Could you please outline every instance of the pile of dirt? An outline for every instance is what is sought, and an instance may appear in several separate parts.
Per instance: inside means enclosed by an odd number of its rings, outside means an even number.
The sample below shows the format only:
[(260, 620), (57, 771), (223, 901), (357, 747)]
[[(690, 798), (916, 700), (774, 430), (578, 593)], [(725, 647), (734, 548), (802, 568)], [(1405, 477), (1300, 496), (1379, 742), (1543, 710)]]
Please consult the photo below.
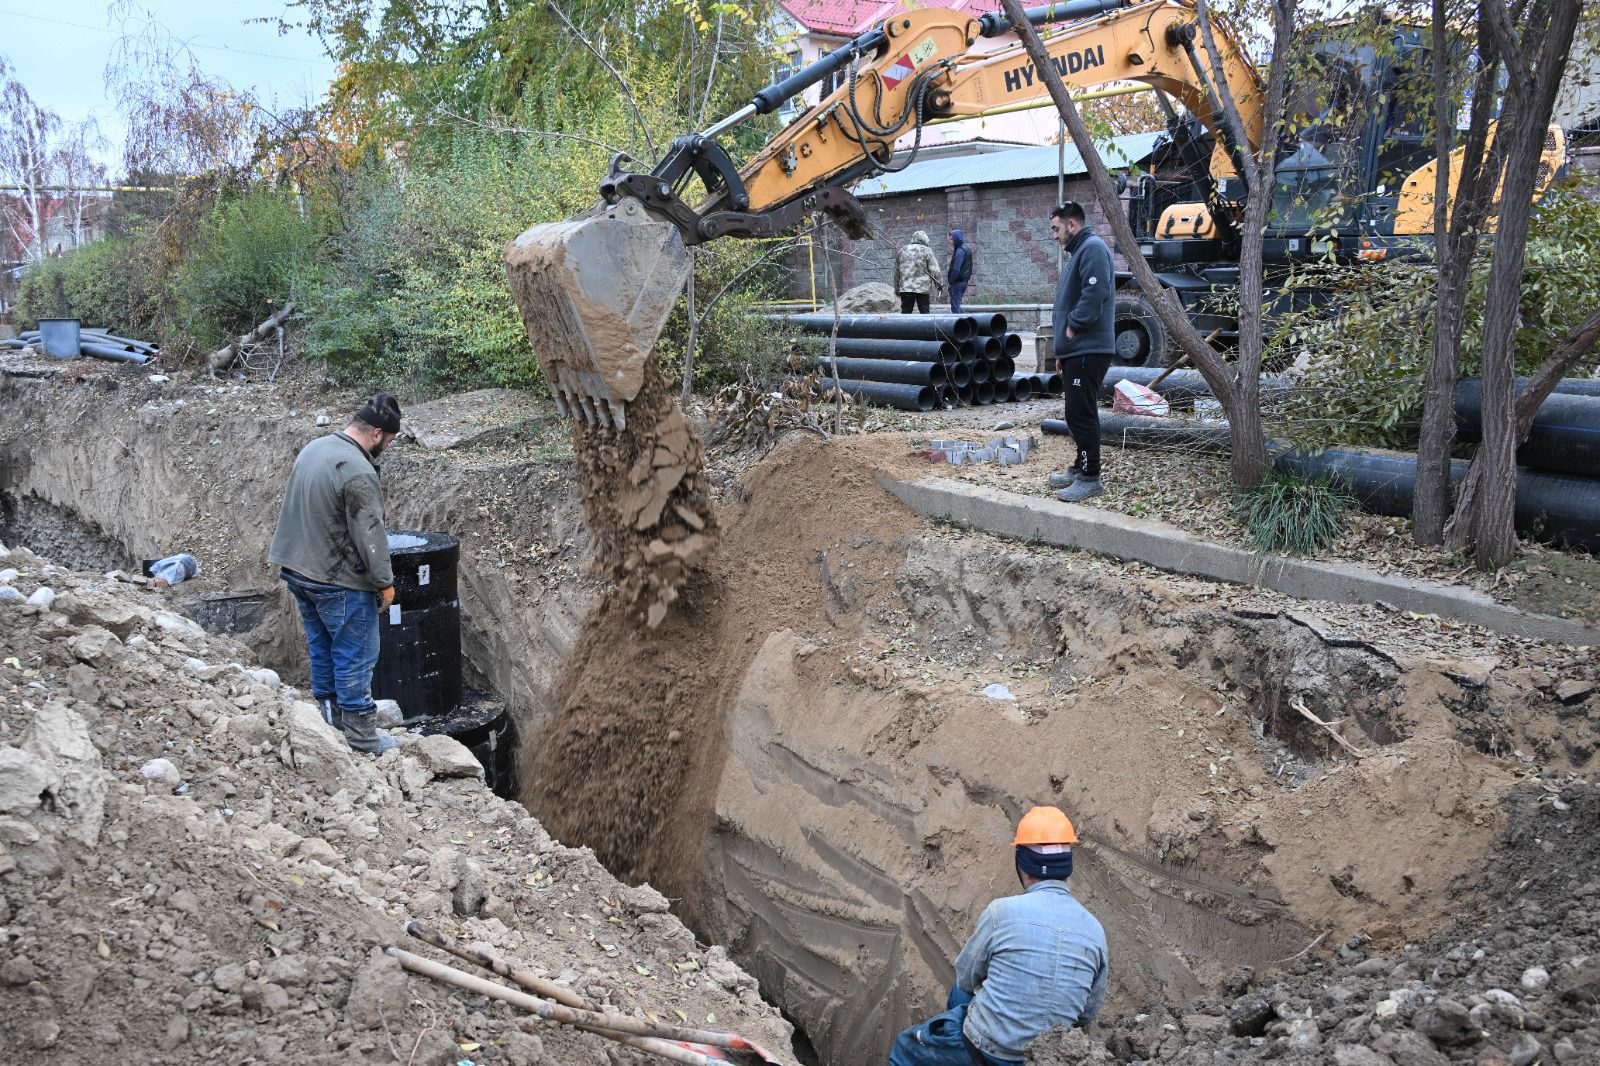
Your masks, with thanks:
[[(640, 629), (628, 588), (605, 593), (587, 617), (555, 691), (551, 727), (523, 751), (524, 802), (559, 835), (578, 832), (612, 873), (629, 880), (647, 880), (686, 904), (681, 912), (692, 921), (706, 873), (705, 856), (712, 805), (725, 755), (725, 714), (763, 638), (798, 618), (852, 619), (891, 590), (896, 542), (918, 529), (920, 520), (877, 486), (874, 470), (836, 443), (795, 437), (742, 480), (722, 484), (723, 543), (685, 588), (682, 598), (657, 629)], [(828, 594), (820, 573), (828, 553), (866, 578), (846, 600)]]
[(1299, 959), (1281, 976), (1236, 972), (1219, 995), (1200, 997), (1183, 1013), (1161, 1004), (1086, 1034), (1051, 1033), (1030, 1049), (1028, 1062), (1041, 1066), (1113, 1061), (1195, 1064), (1280, 1062), (1348, 1066), (1442, 1066), (1453, 1062), (1500, 1066), (1600, 1062), (1600, 883), (1600, 782), (1564, 776), (1525, 783), (1507, 798), (1508, 826), (1479, 874), (1457, 886), (1464, 914), (1450, 929), (1394, 954), (1377, 953), (1363, 935), (1351, 936), (1328, 960)]
[(57, 569), (26, 550), (0, 550), (0, 1040), (20, 1062), (489, 1063), (604, 1063), (646, 1061), (635, 1053), (403, 973), (380, 949), (395, 944), (433, 954), (403, 934), (406, 921), (417, 918), (565, 986), (618, 1014), (736, 1030), (786, 1055), (791, 1030), (722, 950), (699, 945), (653, 889), (618, 884), (586, 849), (564, 848), (521, 808), (490, 794), (470, 753), (450, 738), (402, 735), (402, 748), (379, 759), (353, 754), (312, 705), (228, 640), (210, 638), (156, 596), (120, 580)]

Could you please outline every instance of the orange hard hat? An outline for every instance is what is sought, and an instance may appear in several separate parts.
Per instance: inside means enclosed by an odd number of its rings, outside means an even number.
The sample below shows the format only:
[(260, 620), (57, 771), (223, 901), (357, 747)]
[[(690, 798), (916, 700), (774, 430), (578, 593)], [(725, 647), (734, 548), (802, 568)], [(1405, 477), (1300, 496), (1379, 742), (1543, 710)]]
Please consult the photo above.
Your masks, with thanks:
[(1051, 806), (1035, 806), (1020, 819), (1013, 845), (1017, 846), (1051, 844), (1077, 844), (1079, 840), (1070, 819), (1058, 808)]

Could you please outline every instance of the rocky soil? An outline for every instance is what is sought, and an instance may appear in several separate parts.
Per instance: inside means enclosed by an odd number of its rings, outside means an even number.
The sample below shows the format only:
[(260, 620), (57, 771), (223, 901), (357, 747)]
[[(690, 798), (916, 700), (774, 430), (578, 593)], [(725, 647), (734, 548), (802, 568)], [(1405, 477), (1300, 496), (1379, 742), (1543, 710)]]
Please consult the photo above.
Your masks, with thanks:
[(1485, 1066), (1530, 1066), (1537, 1063), (1584, 1064), (1600, 1062), (1600, 861), (1600, 782), (1565, 776), (1527, 782), (1506, 800), (1511, 821), (1480, 876), (1463, 880), (1458, 893), (1465, 911), (1455, 925), (1426, 941), (1389, 954), (1371, 952), (1364, 936), (1351, 936), (1328, 960), (1297, 959), (1279, 976), (1238, 971), (1218, 995), (1198, 998), (1185, 1012), (1158, 1005), (1085, 1033), (1051, 1033), (1032, 1048), (1027, 1061), (1038, 1066), (1116, 1061), (1212, 1064), (1273, 1062), (1346, 1066), (1444, 1066), (1452, 1062)]
[(739, 1031), (788, 1058), (790, 1029), (722, 950), (698, 944), (652, 888), (620, 885), (585, 850), (563, 847), (521, 808), (489, 793), (470, 754), (448, 737), (402, 735), (403, 748), (377, 759), (352, 753), (309, 703), (229, 640), (209, 637), (150, 593), (121, 579), (65, 571), (24, 550), (0, 550), (0, 1061), (20, 1063), (614, 1063), (652, 1060), (595, 1036), (563, 1029), (406, 973), (381, 951), (388, 944), (437, 955), (404, 935), (405, 922), (417, 918), (565, 986), (618, 1014)]

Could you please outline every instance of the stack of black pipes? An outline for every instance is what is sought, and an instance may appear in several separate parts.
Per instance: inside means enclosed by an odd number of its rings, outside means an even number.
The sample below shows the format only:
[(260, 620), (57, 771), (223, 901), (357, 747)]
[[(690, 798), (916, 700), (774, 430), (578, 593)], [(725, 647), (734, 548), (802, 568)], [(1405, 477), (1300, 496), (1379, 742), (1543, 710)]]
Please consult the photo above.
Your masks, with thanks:
[[(837, 378), (828, 380), (848, 394), (875, 404), (916, 411), (1027, 400), (1042, 394), (1059, 395), (1062, 389), (1060, 374), (1018, 373), (1014, 362), (1022, 347), (1020, 336), (1007, 332), (1005, 315), (997, 314), (929, 315), (878, 314), (841, 316), (837, 321)], [(836, 319), (826, 312), (772, 318), (812, 334), (832, 335)], [(814, 355), (813, 364), (831, 373), (828, 354)]]

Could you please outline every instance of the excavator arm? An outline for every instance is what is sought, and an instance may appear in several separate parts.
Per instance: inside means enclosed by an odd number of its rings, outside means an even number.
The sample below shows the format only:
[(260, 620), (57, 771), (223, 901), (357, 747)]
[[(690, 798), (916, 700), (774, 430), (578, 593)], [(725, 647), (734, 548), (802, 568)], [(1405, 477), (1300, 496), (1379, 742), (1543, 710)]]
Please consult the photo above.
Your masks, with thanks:
[[(625, 428), (627, 407), (642, 389), (653, 347), (688, 273), (687, 247), (722, 237), (759, 237), (780, 234), (815, 212), (825, 212), (853, 237), (867, 236), (866, 214), (847, 188), (852, 182), (889, 168), (897, 139), (933, 118), (977, 115), (995, 107), (1043, 99), (1048, 90), (1019, 43), (987, 53), (976, 48), (979, 39), (999, 37), (1012, 27), (999, 12), (975, 18), (945, 8), (899, 11), (811, 65), (760, 91), (745, 107), (707, 130), (675, 139), (661, 162), (650, 172), (628, 171), (626, 156), (618, 156), (600, 187), (601, 204), (582, 219), (532, 227), (506, 253), (512, 286), (535, 352), (563, 414), (600, 428)], [(1199, 36), (1193, 0), (1071, 0), (1028, 10), (1034, 24), (1066, 23), (1045, 41), (1052, 64), (1068, 85), (1085, 87), (1120, 81), (1141, 81), (1180, 99), (1216, 136), (1215, 176), (1232, 175), (1232, 154), (1257, 148), (1262, 134), (1262, 88), (1258, 75), (1226, 26), (1212, 25), (1219, 53), (1214, 67)], [(739, 168), (715, 137), (754, 115), (773, 112), (807, 88), (832, 77), (840, 84), (776, 135), (753, 160)], [(1240, 112), (1247, 144), (1235, 145), (1223, 123), (1212, 71), (1220, 67)], [(684, 199), (696, 180), (706, 193), (698, 204)]]

